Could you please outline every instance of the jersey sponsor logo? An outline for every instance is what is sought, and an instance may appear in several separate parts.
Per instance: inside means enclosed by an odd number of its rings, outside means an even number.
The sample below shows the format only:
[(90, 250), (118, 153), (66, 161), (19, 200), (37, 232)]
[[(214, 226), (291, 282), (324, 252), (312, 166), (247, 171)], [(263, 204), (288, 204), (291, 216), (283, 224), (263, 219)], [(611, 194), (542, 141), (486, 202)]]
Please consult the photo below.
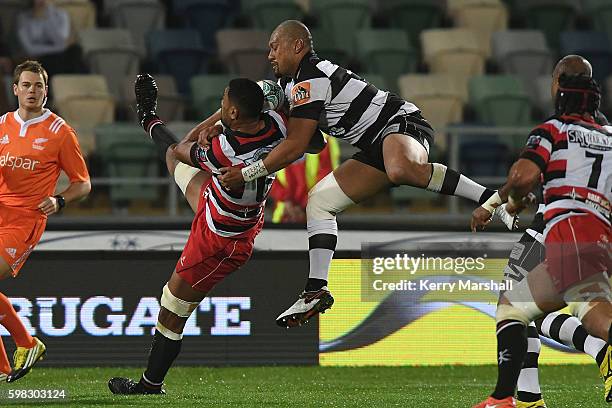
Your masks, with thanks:
[(49, 140), (46, 138), (36, 138), (33, 143), (31, 147), (37, 150), (44, 150), (45, 146), (43, 146), (41, 145)]
[(9, 151), (5, 154), (0, 156), (0, 167), (8, 167), (12, 170), (19, 169), (29, 170), (31, 171), (35, 170), (36, 165), (40, 163), (39, 161), (28, 158), (13, 156)]
[(346, 129), (342, 127), (330, 127), (328, 133), (329, 135), (334, 137), (338, 137), (343, 135), (346, 133)]
[(10, 140), (8, 135), (6, 133), (0, 140), (0, 144), (5, 145), (10, 143)]
[(5, 248), (5, 250), (13, 259), (16, 255), (16, 248)]
[(575, 129), (568, 131), (568, 141), (571, 143), (578, 143), (581, 147), (594, 149), (599, 150), (608, 151), (612, 149), (612, 137), (609, 136), (596, 131), (586, 131)]
[(310, 93), (311, 87), (310, 82), (301, 82), (297, 84), (293, 87), (291, 91), (291, 95), (292, 101), (294, 106), (298, 106), (309, 102), (310, 98)]

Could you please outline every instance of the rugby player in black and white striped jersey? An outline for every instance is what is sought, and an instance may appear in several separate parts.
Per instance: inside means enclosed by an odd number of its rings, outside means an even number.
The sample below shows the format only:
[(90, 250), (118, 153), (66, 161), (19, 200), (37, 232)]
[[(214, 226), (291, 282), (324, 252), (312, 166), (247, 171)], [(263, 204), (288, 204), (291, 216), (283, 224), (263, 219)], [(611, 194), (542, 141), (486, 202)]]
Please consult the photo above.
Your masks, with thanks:
[[(271, 151), (267, 157), (241, 169), (237, 167), (224, 168), (219, 179), (225, 187), (234, 188), (285, 167), (305, 153), (311, 137), (317, 129), (357, 146), (362, 151), (343, 163), (332, 173), (323, 179), (310, 191), (307, 209), (307, 227), (309, 239), (310, 273), (305, 290), (296, 303), (276, 319), (279, 325), (289, 327), (300, 325), (316, 314), (330, 307), (334, 301), (327, 287), (328, 270), (337, 242), (336, 215), (348, 207), (394, 185), (409, 185), (444, 194), (460, 196), (482, 204), (486, 202), (499, 202), (497, 194), (442, 164), (429, 162), (428, 156), (435, 132), (415, 105), (391, 93), (378, 89), (353, 73), (329, 61), (320, 59), (315, 53), (310, 32), (306, 26), (296, 20), (288, 20), (280, 24), (271, 35), (269, 59), (274, 72), (285, 89), (290, 111), (287, 138)], [(497, 215), (506, 216), (504, 222), (511, 227), (515, 221), (499, 206)]]

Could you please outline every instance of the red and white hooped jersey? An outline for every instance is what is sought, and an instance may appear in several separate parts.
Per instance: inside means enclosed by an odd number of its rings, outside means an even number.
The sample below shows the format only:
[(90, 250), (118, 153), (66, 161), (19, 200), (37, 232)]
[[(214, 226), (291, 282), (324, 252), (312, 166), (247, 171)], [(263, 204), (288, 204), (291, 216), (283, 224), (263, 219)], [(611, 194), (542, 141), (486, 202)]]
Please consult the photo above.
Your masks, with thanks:
[(592, 121), (585, 121), (581, 116), (564, 115), (553, 117), (535, 128), (531, 133), (521, 157), (533, 161), (542, 170), (545, 208), (544, 217), (548, 228), (558, 221), (576, 213), (592, 213), (610, 226), (610, 203), (612, 199), (612, 126), (602, 126)]
[(209, 228), (218, 235), (225, 237), (240, 237), (248, 234), (254, 228), (260, 225), (264, 214), (265, 201), (275, 178), (275, 173), (246, 183), (239, 191), (229, 191), (223, 188), (216, 176), (220, 174), (219, 168), (234, 166), (247, 166), (263, 158), (287, 136), (287, 130), (284, 117), (272, 110), (262, 114), (265, 125), (263, 129), (255, 134), (251, 135), (225, 128), (221, 134), (213, 139), (210, 147), (205, 149), (199, 146), (195, 151), (194, 163), (213, 174), (212, 180), (207, 187), (203, 197), (206, 207), (206, 219)]

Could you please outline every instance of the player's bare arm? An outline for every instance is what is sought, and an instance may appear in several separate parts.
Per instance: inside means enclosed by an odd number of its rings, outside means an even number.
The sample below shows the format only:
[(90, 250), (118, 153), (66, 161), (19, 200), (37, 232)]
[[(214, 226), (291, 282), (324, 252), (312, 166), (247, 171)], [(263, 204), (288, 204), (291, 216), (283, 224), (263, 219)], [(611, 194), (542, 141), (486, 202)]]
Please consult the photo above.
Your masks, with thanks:
[(251, 181), (284, 168), (298, 159), (307, 151), (310, 141), (317, 128), (318, 124), (315, 120), (299, 118), (289, 118), (287, 138), (272, 150), (266, 158), (244, 168), (232, 167), (220, 169), (222, 173), (220, 180), (224, 187), (232, 189), (238, 188), (247, 181)]
[(72, 182), (68, 188), (57, 195), (45, 198), (38, 206), (41, 212), (48, 216), (58, 212), (68, 203), (80, 200), (86, 197), (91, 192), (91, 185), (90, 181)]
[(504, 201), (508, 201), (507, 210), (510, 214), (515, 214), (519, 213), (526, 208), (526, 205), (529, 201), (528, 196), (538, 182), (541, 174), (541, 170), (533, 161), (526, 159), (519, 159), (510, 169), (507, 183), (499, 191), (500, 196)]

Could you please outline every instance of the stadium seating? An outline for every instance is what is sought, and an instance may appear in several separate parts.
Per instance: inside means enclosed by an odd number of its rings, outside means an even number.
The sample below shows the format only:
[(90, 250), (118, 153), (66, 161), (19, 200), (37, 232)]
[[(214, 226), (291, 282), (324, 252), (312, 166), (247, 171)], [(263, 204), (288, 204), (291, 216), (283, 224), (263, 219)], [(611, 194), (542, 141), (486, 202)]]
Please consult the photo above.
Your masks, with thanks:
[(606, 33), (612, 41), (612, 3), (608, 0), (583, 0), (583, 9), (586, 15), (590, 17), (593, 23), (595, 30)]
[(422, 30), (440, 27), (444, 16), (444, 4), (443, 0), (388, 0), (380, 2), (381, 11), (386, 15), (392, 28), (396, 28), (404, 30), (408, 35), (410, 40), (413, 45), (420, 47), (420, 34)]
[(151, 57), (157, 64), (160, 73), (172, 75), (176, 80), (179, 91), (183, 94), (189, 93), (189, 79), (194, 75), (206, 72), (209, 58), (211, 57), (211, 51), (207, 51), (203, 46), (197, 31), (189, 29), (170, 29), (168, 30), (155, 30), (149, 33), (147, 38), (149, 53)]
[(377, 73), (383, 76), (386, 82), (390, 86), (390, 90), (397, 92), (397, 79), (400, 74), (416, 71), (417, 61), (417, 52), (412, 48), (407, 35), (404, 31), (396, 29), (389, 30), (361, 30), (357, 32), (355, 37), (358, 53), (362, 62), (362, 66), (369, 72)]
[(85, 156), (94, 149), (93, 128), (98, 125), (114, 122), (115, 102), (109, 91), (105, 78), (101, 75), (67, 75), (59, 74), (52, 77), (50, 82), (54, 95), (54, 105), (65, 120), (78, 131), (81, 148)]
[(318, 16), (320, 27), (331, 33), (336, 44), (351, 55), (355, 55), (354, 33), (359, 29), (368, 28), (370, 25), (370, 7), (369, 0), (311, 0), (310, 4), (312, 12)]
[(447, 74), (436, 74), (432, 75), (422, 74), (408, 74), (400, 77), (398, 81), (401, 96), (414, 104), (422, 111), (424, 116), (437, 131), (435, 142), (443, 151), (446, 147), (446, 139), (439, 130), (446, 127), (450, 124), (462, 122), (463, 116), (463, 108), (468, 96), (466, 78)]
[(88, 64), (92, 73), (104, 75), (106, 79), (112, 95), (118, 100), (121, 98), (121, 90), (123, 78), (127, 75), (131, 75), (135, 76), (139, 70), (139, 55), (131, 37), (130, 31), (123, 29), (91, 29), (81, 31), (79, 35), (79, 41), (82, 48), (84, 57)]
[(22, 0), (0, 0), (0, 38), (4, 39), (7, 43), (16, 42), (16, 26), (17, 16), (26, 9), (27, 3)]
[(541, 112), (543, 117), (548, 117), (554, 113), (554, 109), (552, 97), (551, 92), (552, 78), (551, 73), (547, 75), (542, 75), (536, 78), (534, 84), (533, 90), (535, 94), (535, 102), (537, 107)]
[(201, 37), (202, 45), (207, 49), (215, 49), (216, 45), (215, 37), (215, 33), (227, 25), (231, 12), (230, 3), (226, 0), (173, 0), (172, 2), (175, 13), (184, 19), (188, 27), (192, 28), (198, 31)]
[(485, 75), (472, 77), (469, 82), (469, 87), (470, 103), (474, 108), (481, 122), (497, 126), (516, 126), (527, 125), (531, 123), (531, 104), (528, 95), (524, 89), (522, 83), (518, 77), (507, 75)]
[[(105, 177), (116, 178), (146, 178), (159, 177), (159, 162), (155, 146), (144, 134), (140, 126), (135, 124), (110, 124), (96, 127), (95, 132), (96, 150), (102, 161), (103, 173)], [(141, 184), (110, 185), (110, 197), (113, 208), (125, 207), (130, 201), (138, 199), (147, 200), (153, 200), (159, 197), (160, 186)]]
[(54, 5), (65, 10), (69, 14), (71, 25), (70, 43), (75, 43), (78, 39), (79, 33), (83, 30), (95, 28), (96, 24), (96, 9), (93, 3), (88, 0), (54, 0)]
[(447, 4), (449, 15), (453, 18), (456, 27), (471, 29), (476, 32), (480, 47), (487, 57), (490, 56), (491, 48), (491, 35), (497, 31), (505, 30), (508, 25), (508, 13), (504, 4), (499, 0), (448, 0)]
[(573, 0), (531, 0), (527, 1), (521, 1), (517, 2), (517, 9), (522, 15), (526, 22), (527, 27), (542, 30), (546, 37), (549, 46), (554, 49), (558, 49), (559, 45), (559, 32), (573, 28), (577, 14), (577, 1)]
[(552, 70), (553, 58), (552, 53), (547, 46), (545, 36), (541, 31), (533, 30), (510, 30), (493, 33), (492, 40), (493, 55), (499, 67), (502, 72), (515, 75), (520, 76), (528, 88), (539, 75), (550, 74)]
[(593, 69), (593, 76), (601, 85), (608, 75), (612, 74), (612, 45), (606, 34), (601, 32), (587, 31), (568, 31), (560, 34), (561, 55), (574, 54), (578, 54), (590, 61)]
[(218, 45), (219, 55), (229, 69), (230, 73), (256, 80), (273, 77), (268, 59), (269, 49), (268, 45), (269, 39), (269, 33), (259, 30), (237, 29), (227, 29), (223, 30), (219, 30), (216, 34)]
[(147, 33), (155, 29), (162, 29), (165, 24), (165, 11), (162, 5), (156, 0), (114, 0), (111, 4), (107, 4), (111, 22), (114, 27), (126, 29), (130, 31), (134, 44), (142, 59), (146, 54), (146, 37)]
[(6, 101), (8, 102), (8, 110), (17, 110), (17, 99), (13, 93), (13, 79), (12, 75), (4, 75), (2, 78), (2, 92), (4, 92), (6, 97)]
[(230, 75), (200, 75), (191, 78), (190, 84), (191, 84), (192, 105), (199, 118), (204, 119), (216, 111), (220, 108), (222, 96), (225, 88), (234, 76)]
[(468, 76), (481, 74), (484, 72), (485, 56), (477, 41), (477, 35), (474, 31), (466, 29), (432, 29), (421, 32), (421, 39), (424, 58), (432, 73), (453, 73)]
[(344, 67), (348, 65), (350, 61), (350, 56), (344, 49), (337, 45), (331, 33), (322, 29), (312, 29), (311, 33), (313, 40), (315, 52), (320, 58), (329, 60), (334, 63)]
[(489, 136), (483, 136), (467, 138), (462, 135), (459, 150), (459, 155), (461, 166), (460, 171), (467, 176), (472, 177), (503, 177), (507, 175), (510, 161), (512, 156), (510, 147), (496, 138)]
[[(184, 99), (178, 92), (176, 82), (172, 76), (166, 75), (155, 75), (155, 80), (158, 87), (158, 99), (157, 112), (159, 117), (165, 121), (180, 121), (184, 119), (185, 111), (185, 103)], [(135, 103), (134, 85), (135, 75), (128, 75), (122, 80), (121, 95), (121, 103), (126, 109), (129, 118), (132, 122), (137, 120), (136, 112), (134, 107)]]
[(285, 20), (294, 19), (300, 20), (302, 16), (302, 11), (297, 3), (285, 0), (249, 0), (243, 3), (243, 10), (250, 16), (255, 28), (270, 32), (275, 29), (278, 24)]

